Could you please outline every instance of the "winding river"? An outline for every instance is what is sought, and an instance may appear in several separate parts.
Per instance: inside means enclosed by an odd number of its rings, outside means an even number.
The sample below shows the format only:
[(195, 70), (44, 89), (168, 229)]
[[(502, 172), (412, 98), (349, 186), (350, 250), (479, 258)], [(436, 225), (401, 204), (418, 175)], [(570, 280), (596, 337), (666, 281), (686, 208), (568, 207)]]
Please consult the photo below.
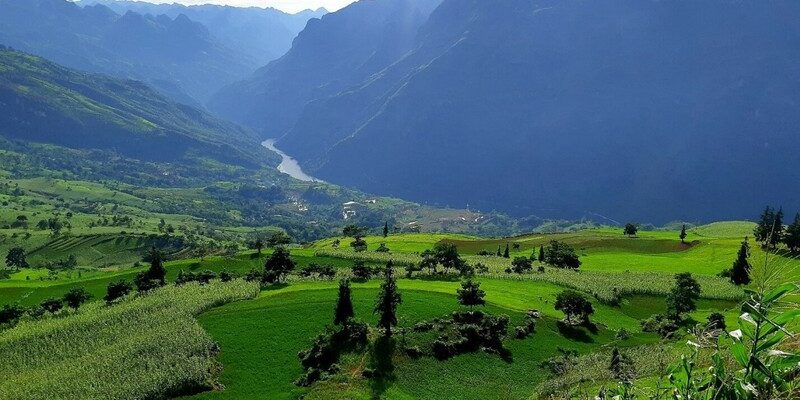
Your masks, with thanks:
[(279, 149), (275, 145), (276, 139), (270, 139), (262, 142), (262, 145), (268, 149), (275, 152), (281, 156), (281, 162), (277, 168), (279, 172), (289, 175), (294, 178), (302, 181), (311, 182), (323, 182), (322, 180), (312, 177), (304, 172), (297, 161), (293, 158)]

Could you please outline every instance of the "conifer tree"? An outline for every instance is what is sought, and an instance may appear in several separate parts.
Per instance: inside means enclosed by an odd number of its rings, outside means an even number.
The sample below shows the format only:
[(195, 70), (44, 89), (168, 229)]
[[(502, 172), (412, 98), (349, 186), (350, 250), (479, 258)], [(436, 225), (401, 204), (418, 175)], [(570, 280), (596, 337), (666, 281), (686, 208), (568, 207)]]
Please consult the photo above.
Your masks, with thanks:
[(758, 224), (754, 230), (754, 236), (756, 241), (760, 242), (764, 246), (766, 246), (771, 234), (774, 223), (775, 218), (775, 214), (771, 207), (767, 206), (764, 211), (761, 215)]
[(747, 238), (745, 238), (738, 252), (737, 258), (733, 264), (731, 271), (730, 278), (731, 282), (737, 285), (741, 285), (750, 283), (750, 278), (749, 274), (752, 267), (751, 266), (748, 260), (750, 251), (749, 250), (749, 244)]
[(509, 258), (510, 256), (509, 248), (509, 244), (507, 243), (505, 247), (505, 249), (503, 255), (504, 258)]
[(164, 286), (165, 282), (166, 271), (163, 266), (163, 254), (154, 247), (152, 247), (148, 254), (148, 258), (150, 259), (150, 267), (147, 272), (147, 278), (150, 280), (158, 281), (160, 285)]
[(385, 224), (383, 228), (383, 236), (385, 239), (388, 235), (389, 230), (388, 226), (388, 222), (385, 222)]
[(349, 280), (345, 279), (341, 279), (339, 286), (338, 295), (335, 311), (334, 325), (344, 325), (348, 320), (350, 318), (354, 317), (354, 311), (351, 296), (351, 292)]
[(457, 295), (459, 303), (472, 309), (477, 305), (484, 305), (485, 303), (484, 296), (485, 298), (485, 292), (480, 287), (480, 283), (475, 282), (471, 279), (468, 279), (461, 284), (461, 288), (457, 290)]
[(502, 256), (501, 247), (501, 245), (498, 245), (498, 248), (496, 254), (498, 257)]
[(772, 228), (769, 237), (769, 246), (774, 249), (778, 244), (782, 242), (784, 229), (783, 222), (783, 212), (781, 207), (775, 215)]
[(687, 225), (683, 224), (682, 229), (679, 236), (682, 244), (685, 244), (685, 240), (687, 236), (686, 230), (686, 226)]
[(545, 246), (541, 245), (540, 246), (538, 257), (538, 261), (541, 263), (544, 262), (545, 258), (545, 252), (544, 247)]
[(384, 274), (384, 281), (382, 282), (380, 292), (373, 312), (379, 314), (379, 319), (377, 324), (378, 328), (384, 329), (386, 336), (391, 336), (391, 331), (392, 327), (397, 325), (397, 317), (396, 312), (398, 305), (402, 303), (402, 297), (398, 291), (393, 269), (393, 264), (390, 260), (386, 266)]
[(791, 252), (795, 253), (800, 251), (800, 213), (797, 213), (793, 222), (786, 230), (784, 238), (784, 242)]

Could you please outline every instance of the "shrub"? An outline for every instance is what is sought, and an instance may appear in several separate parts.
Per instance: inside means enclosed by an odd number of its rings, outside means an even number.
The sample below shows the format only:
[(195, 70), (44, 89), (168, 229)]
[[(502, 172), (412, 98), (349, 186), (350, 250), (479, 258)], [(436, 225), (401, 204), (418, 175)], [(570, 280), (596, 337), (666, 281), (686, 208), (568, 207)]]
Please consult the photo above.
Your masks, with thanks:
[(16, 321), (20, 317), (24, 314), (24, 309), (16, 304), (5, 304), (0, 311), (0, 325), (5, 324), (12, 323)]
[(118, 281), (112, 282), (107, 286), (107, 292), (104, 298), (105, 302), (109, 304), (120, 298), (125, 296), (129, 294), (133, 289), (132, 285), (129, 282), (122, 280)]
[(63, 303), (61, 299), (54, 298), (50, 298), (40, 302), (40, 306), (43, 310), (51, 313), (55, 313), (59, 311), (63, 308)]

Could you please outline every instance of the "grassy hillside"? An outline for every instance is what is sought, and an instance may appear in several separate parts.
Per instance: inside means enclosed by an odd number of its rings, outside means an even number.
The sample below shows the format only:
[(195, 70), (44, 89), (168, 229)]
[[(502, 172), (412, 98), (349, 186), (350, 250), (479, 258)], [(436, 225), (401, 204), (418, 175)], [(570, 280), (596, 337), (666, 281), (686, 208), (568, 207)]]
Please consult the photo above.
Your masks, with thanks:
[[(715, 274), (731, 264), (740, 241), (733, 233), (743, 233), (747, 223), (718, 223), (692, 230), (685, 246), (680, 244), (676, 231), (642, 232), (635, 238), (624, 237), (618, 229), (606, 228), (559, 234), (518, 236), (502, 240), (451, 234), (396, 234), (367, 237), (369, 251), (357, 253), (347, 249), (350, 238), (330, 238), (289, 249), (297, 266), (287, 283), (265, 287), (256, 299), (230, 304), (199, 315), (200, 330), (186, 329), (199, 344), (211, 337), (221, 349), (216, 359), (220, 364), (201, 374), (204, 384), (188, 390), (208, 389), (195, 398), (232, 399), (260, 397), (283, 399), (371, 399), (473, 399), (494, 398), (527, 399), (554, 393), (570, 393), (575, 398), (592, 397), (602, 386), (615, 384), (606, 366), (612, 347), (618, 347), (633, 360), (641, 391), (654, 385), (664, 365), (687, 353), (685, 331), (666, 341), (654, 333), (644, 331), (639, 322), (666, 309), (665, 295), (670, 291), (675, 272), (691, 271), (703, 289), (695, 311), (688, 314), (686, 323), (703, 322), (713, 312), (722, 313), (730, 330), (737, 325), (738, 305), (743, 292)], [(410, 328), (422, 322), (447, 320), (451, 312), (463, 309), (455, 299), (461, 281), (456, 277), (420, 275), (411, 279), (403, 278), (403, 261), (418, 260), (419, 253), (441, 242), (454, 242), (467, 262), (484, 262), (491, 270), (476, 276), (486, 294), (485, 312), (510, 316), (509, 334), (503, 341), (507, 356), (478, 351), (441, 361), (428, 355), (413, 357), (397, 349), (391, 355), (392, 379), (379, 382), (361, 375), (375, 363), (370, 349), (344, 354), (339, 362), (340, 372), (307, 388), (293, 384), (302, 372), (297, 356), (331, 322), (336, 298), (337, 279), (303, 278), (297, 271), (312, 264), (334, 266), (338, 277), (350, 276), (354, 260), (363, 260), (378, 268), (388, 259), (398, 260), (398, 288), (404, 299), (398, 309), (399, 327), (409, 328), (395, 337), (396, 345), (428, 348), (439, 333), (419, 333)], [(132, 280), (134, 274), (144, 269), (127, 267), (58, 274), (45, 281), (36, 278), (47, 273), (37, 269), (23, 270), (0, 282), (0, 304), (17, 303), (27, 306), (64, 294), (70, 288), (83, 287), (98, 300), (111, 280)], [(578, 273), (545, 266), (545, 273), (510, 274), (502, 271), (514, 256), (527, 255), (549, 240), (562, 240), (578, 247), (584, 264)], [(166, 264), (168, 282), (174, 280), (180, 271), (227, 271), (239, 276), (262, 267), (271, 250), (261, 255), (246, 251), (235, 256), (171, 261)], [(592, 304), (594, 328), (566, 328), (560, 321), (564, 314), (554, 308), (557, 295), (570, 286), (585, 294)], [(352, 284), (356, 315), (372, 325), (378, 320), (372, 311), (381, 280), (373, 279)], [(800, 261), (775, 255), (772, 262), (781, 266), (780, 281), (797, 281)], [(105, 308), (94, 302), (74, 313), (61, 314), (65, 325), (97, 313), (108, 313), (122, 305)], [(185, 360), (176, 364), (159, 362), (139, 379), (157, 383), (170, 368), (188, 372)], [(524, 323), (526, 312), (533, 309), (541, 312), (535, 332), (523, 339), (514, 338), (514, 327)], [(70, 375), (70, 383), (52, 386), (67, 392), (100, 375), (92, 362), (80, 375)], [(510, 243), (510, 258), (471, 255), (470, 253)], [(47, 316), (42, 322), (31, 321), (0, 334), (0, 343), (16, 336), (11, 333), (50, 323)], [(607, 302), (603, 294), (615, 287), (623, 294), (620, 302)], [(115, 357), (115, 348), (101, 348), (90, 357)], [(754, 277), (758, 274), (762, 252), (754, 246)], [(382, 242), (392, 250), (389, 254), (373, 251)], [(159, 357), (161, 346), (138, 357)], [(56, 361), (44, 358), (34, 371)], [(36, 382), (21, 378), (26, 387), (38, 387)], [(332, 249), (333, 241), (340, 240), (340, 249)], [(161, 393), (176, 394), (169, 387)], [(628, 261), (625, 269), (616, 264)]]

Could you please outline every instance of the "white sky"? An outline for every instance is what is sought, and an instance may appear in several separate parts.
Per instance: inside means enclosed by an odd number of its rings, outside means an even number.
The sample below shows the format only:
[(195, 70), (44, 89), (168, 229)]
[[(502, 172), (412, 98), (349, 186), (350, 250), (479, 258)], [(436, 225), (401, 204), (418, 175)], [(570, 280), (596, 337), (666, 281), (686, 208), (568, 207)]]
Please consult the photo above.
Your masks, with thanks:
[(246, 6), (271, 7), (292, 13), (307, 9), (316, 9), (320, 7), (324, 7), (330, 11), (335, 11), (355, 1), (356, 0), (144, 0), (153, 3), (179, 3), (187, 5), (204, 4), (220, 4), (236, 6)]

